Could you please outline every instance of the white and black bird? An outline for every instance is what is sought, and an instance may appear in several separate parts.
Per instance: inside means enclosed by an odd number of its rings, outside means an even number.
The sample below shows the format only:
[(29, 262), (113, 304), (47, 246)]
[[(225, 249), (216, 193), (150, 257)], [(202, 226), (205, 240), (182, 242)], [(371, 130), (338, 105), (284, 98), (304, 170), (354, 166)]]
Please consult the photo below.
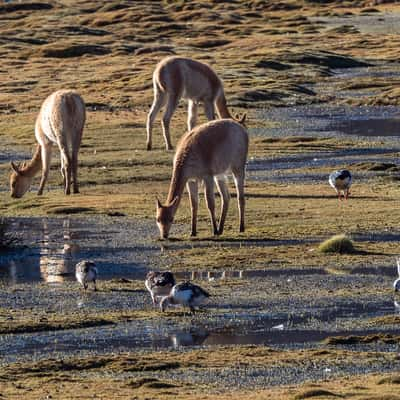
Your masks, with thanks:
[(85, 290), (88, 288), (88, 284), (92, 281), (94, 290), (95, 292), (97, 289), (96, 284), (96, 280), (98, 275), (98, 271), (95, 263), (91, 261), (84, 260), (76, 264), (75, 275), (78, 282), (82, 285)]
[(199, 286), (188, 282), (184, 282), (175, 285), (172, 289), (169, 295), (162, 298), (160, 304), (160, 308), (163, 313), (170, 304), (181, 305), (189, 308), (193, 315), (195, 312), (195, 307), (203, 303), (206, 299), (210, 297), (210, 294)]
[(175, 284), (175, 279), (172, 273), (168, 271), (164, 272), (159, 272), (151, 271), (146, 275), (145, 285), (151, 296), (153, 304), (156, 304), (157, 300), (157, 297), (161, 297), (169, 295), (172, 288)]
[(395, 261), (397, 261), (397, 265), (398, 277), (394, 282), (393, 284), (395, 292), (400, 291), (400, 257)]
[(350, 192), (350, 187), (352, 183), (352, 176), (350, 171), (343, 169), (344, 170), (333, 171), (329, 176), (329, 183), (335, 190), (338, 196), (339, 200), (342, 200), (342, 195), (344, 199), (348, 199)]

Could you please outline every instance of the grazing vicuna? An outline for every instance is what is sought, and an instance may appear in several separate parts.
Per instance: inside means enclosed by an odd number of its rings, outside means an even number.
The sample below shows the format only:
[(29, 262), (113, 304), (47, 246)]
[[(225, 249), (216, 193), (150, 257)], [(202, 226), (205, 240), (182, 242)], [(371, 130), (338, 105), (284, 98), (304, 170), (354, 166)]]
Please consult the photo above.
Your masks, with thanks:
[(43, 103), (36, 121), (35, 130), (35, 135), (38, 145), (31, 161), (20, 166), (18, 166), (12, 162), (11, 164), (13, 171), (10, 177), (10, 182), (11, 196), (15, 198), (19, 198), (23, 196), (29, 188), (35, 175), (42, 169), (42, 172), (38, 195), (41, 195), (49, 173), (52, 148), (53, 144), (57, 144), (59, 148), (61, 161), (61, 173), (63, 177), (64, 187), (65, 194), (70, 194), (71, 178), (73, 182), (73, 193), (79, 193), (77, 176), (78, 162), (78, 156), (85, 120), (85, 105), (83, 100), (80, 95), (75, 92), (68, 90), (59, 90), (50, 95)]
[[(191, 209), (191, 236), (197, 236), (198, 181), (204, 181), (205, 195), (207, 205), (211, 219), (213, 235), (222, 235), (230, 197), (224, 174), (229, 171), (233, 173), (237, 194), (240, 223), (240, 232), (244, 232), (244, 208), (245, 204), (244, 191), (245, 167), (248, 150), (248, 133), (242, 125), (231, 119), (223, 119), (206, 123), (198, 126), (183, 136), (178, 145), (174, 159), (172, 175), (166, 205), (162, 205), (158, 199), (156, 216), (161, 238), (167, 238), (176, 212), (181, 200), (185, 184), (189, 193)], [(219, 224), (217, 225), (215, 214), (214, 179), (221, 197), (221, 214)]]
[(172, 149), (169, 127), (172, 116), (178, 105), (179, 101), (182, 97), (188, 100), (188, 118), (187, 122), (189, 131), (195, 127), (197, 120), (198, 104), (203, 103), (207, 120), (215, 120), (215, 108), (220, 119), (227, 118), (232, 118), (227, 106), (222, 82), (212, 68), (206, 64), (187, 58), (173, 56), (165, 58), (157, 65), (153, 74), (154, 100), (147, 118), (147, 150), (151, 150), (152, 146), (152, 127), (157, 114), (161, 108), (166, 104), (166, 109), (162, 119), (162, 127), (167, 151)]

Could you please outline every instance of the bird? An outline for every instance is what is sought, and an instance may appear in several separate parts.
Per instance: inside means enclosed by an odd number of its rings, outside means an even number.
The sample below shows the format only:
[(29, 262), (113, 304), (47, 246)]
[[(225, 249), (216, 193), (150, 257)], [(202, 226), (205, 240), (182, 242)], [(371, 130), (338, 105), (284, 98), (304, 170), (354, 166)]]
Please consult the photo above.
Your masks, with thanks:
[(146, 275), (145, 285), (151, 296), (153, 304), (154, 306), (157, 302), (157, 297), (160, 297), (168, 295), (175, 284), (175, 279), (172, 273), (168, 271), (164, 272), (159, 272), (151, 271)]
[[(338, 196), (339, 200), (348, 199), (350, 192), (350, 187), (352, 183), (352, 176), (349, 170), (343, 169), (344, 170), (339, 170), (332, 172), (329, 176), (329, 181), (330, 185), (334, 188)], [(343, 194), (343, 198), (341, 197)]]
[(75, 276), (78, 282), (82, 285), (85, 290), (88, 288), (88, 283), (93, 282), (94, 287), (94, 291), (97, 291), (96, 282), (98, 271), (95, 263), (91, 261), (83, 260), (76, 264)]
[(169, 304), (179, 304), (185, 307), (188, 307), (193, 315), (195, 314), (195, 306), (199, 306), (203, 301), (210, 297), (210, 294), (199, 286), (188, 282), (184, 282), (175, 285), (171, 290), (170, 294), (162, 298), (160, 302), (160, 308), (163, 313), (165, 311)]
[(400, 291), (400, 257), (398, 257), (396, 261), (397, 261), (397, 265), (398, 277), (394, 282), (393, 284), (395, 292)]

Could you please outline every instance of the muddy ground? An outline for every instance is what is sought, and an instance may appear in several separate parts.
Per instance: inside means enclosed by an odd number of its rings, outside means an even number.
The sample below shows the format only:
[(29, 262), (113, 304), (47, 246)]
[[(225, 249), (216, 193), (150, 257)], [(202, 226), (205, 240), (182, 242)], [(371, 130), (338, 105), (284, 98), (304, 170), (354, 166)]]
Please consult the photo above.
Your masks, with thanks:
[[(288, 1), (206, 2), (11, 2), (0, 5), (0, 210), (10, 234), (18, 240), (13, 247), (0, 250), (0, 397), (8, 399), (34, 398), (209, 399), (314, 398), (397, 399), (399, 383), (400, 299), (393, 291), (400, 234), (398, 139), (400, 134), (399, 81), (399, 6), (391, 2)], [(155, 195), (164, 200), (168, 189), (173, 153), (164, 151), (158, 120), (154, 139), (155, 151), (145, 152), (145, 118), (152, 99), (151, 73), (157, 61), (169, 54), (187, 55), (210, 63), (224, 80), (229, 106), (236, 112), (247, 112), (251, 140), (246, 185), (246, 233), (238, 234), (234, 189), (224, 236), (212, 237), (203, 201), (200, 208), (198, 239), (189, 239), (190, 215), (186, 196), (181, 204), (170, 241), (159, 241), (154, 219)], [(33, 124), (40, 104), (48, 93), (61, 87), (74, 87), (86, 98), (88, 117), (80, 158), (81, 194), (69, 197), (62, 195), (57, 155), (53, 161), (49, 184), (43, 197), (36, 197), (37, 181), (23, 200), (10, 199), (8, 192), (9, 161), (29, 159), (34, 145)], [(213, 295), (194, 317), (178, 307), (162, 313), (152, 305), (142, 279), (151, 269), (173, 270), (179, 280), (192, 279)], [(99, 292), (83, 292), (74, 280), (74, 265), (83, 258), (95, 261), (100, 271)], [(351, 199), (340, 203), (326, 181), (330, 171), (345, 167), (354, 173)], [(323, 254), (318, 249), (319, 242), (341, 232), (352, 238), (356, 251), (350, 254)], [(186, 109), (182, 104), (171, 123), (174, 144), (185, 130)]]

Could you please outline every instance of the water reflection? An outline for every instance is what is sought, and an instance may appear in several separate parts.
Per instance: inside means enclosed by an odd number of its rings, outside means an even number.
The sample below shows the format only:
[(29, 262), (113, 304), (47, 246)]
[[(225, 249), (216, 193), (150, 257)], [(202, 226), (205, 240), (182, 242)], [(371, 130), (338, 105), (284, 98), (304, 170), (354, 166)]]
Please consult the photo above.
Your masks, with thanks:
[(79, 238), (78, 235), (72, 235), (73, 228), (69, 219), (62, 220), (62, 224), (46, 219), (41, 219), (34, 226), (31, 221), (16, 221), (13, 225), (14, 231), (25, 231), (30, 233), (30, 240), (33, 240), (39, 245), (29, 249), (21, 250), (22, 254), (17, 253), (8, 255), (4, 260), (0, 260), (0, 282), (13, 285), (18, 283), (43, 281), (51, 283), (56, 282), (62, 282), (68, 279), (73, 279), (74, 267), (77, 260), (80, 249), (76, 242)]
[(321, 268), (304, 268), (300, 270), (292, 268), (286, 268), (284, 269), (272, 269), (266, 270), (262, 269), (248, 270), (233, 270), (211, 271), (182, 271), (174, 273), (177, 279), (182, 280), (206, 280), (211, 281), (221, 279), (252, 279), (256, 278), (280, 276), (317, 275), (326, 275), (327, 273), (325, 269)]
[(174, 333), (169, 336), (170, 341), (173, 348), (176, 348), (184, 346), (197, 346), (202, 345), (210, 334), (209, 332), (202, 328), (198, 328), (196, 331), (184, 332), (178, 332)]
[(43, 280), (50, 283), (55, 282), (64, 282), (67, 276), (73, 275), (76, 256), (79, 251), (79, 246), (73, 242), (71, 232), (71, 223), (69, 219), (63, 220), (63, 234), (62, 245), (61, 249), (58, 242), (54, 247), (54, 243), (51, 237), (51, 232), (47, 220), (43, 220), (43, 243), (40, 254), (40, 273)]

